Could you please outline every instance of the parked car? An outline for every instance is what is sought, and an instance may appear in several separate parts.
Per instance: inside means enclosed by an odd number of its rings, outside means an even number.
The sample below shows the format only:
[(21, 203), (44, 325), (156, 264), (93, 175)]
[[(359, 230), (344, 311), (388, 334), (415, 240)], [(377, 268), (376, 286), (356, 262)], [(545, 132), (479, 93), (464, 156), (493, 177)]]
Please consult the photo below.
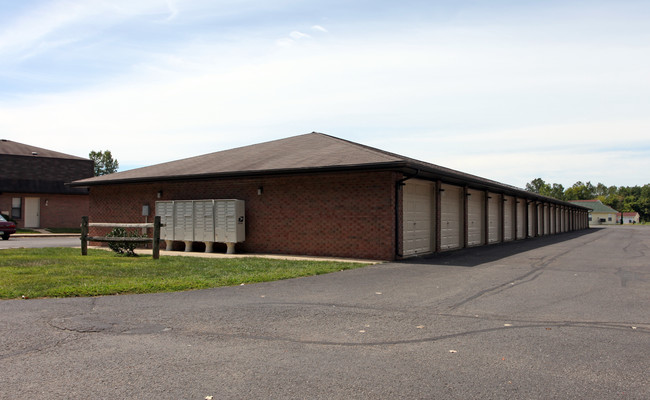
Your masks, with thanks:
[(2, 239), (4, 240), (8, 240), (10, 236), (10, 234), (15, 234), (16, 232), (16, 225), (14, 222), (8, 221), (4, 217), (4, 216), (0, 214), (0, 234), (2, 235)]

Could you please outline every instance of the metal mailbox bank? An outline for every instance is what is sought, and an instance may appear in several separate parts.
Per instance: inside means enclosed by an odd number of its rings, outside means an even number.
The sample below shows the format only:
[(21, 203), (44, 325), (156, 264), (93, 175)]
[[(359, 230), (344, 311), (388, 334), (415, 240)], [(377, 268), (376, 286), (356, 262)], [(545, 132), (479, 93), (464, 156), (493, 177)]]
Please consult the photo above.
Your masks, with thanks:
[(245, 201), (235, 199), (213, 199), (211, 200), (190, 200), (156, 201), (156, 215), (161, 217), (161, 239), (166, 241), (167, 249), (172, 249), (172, 241), (184, 241), (186, 252), (192, 251), (192, 242), (204, 242), (206, 246), (205, 252), (213, 252), (213, 243), (225, 243), (227, 247), (227, 254), (235, 254), (235, 243), (245, 241)]

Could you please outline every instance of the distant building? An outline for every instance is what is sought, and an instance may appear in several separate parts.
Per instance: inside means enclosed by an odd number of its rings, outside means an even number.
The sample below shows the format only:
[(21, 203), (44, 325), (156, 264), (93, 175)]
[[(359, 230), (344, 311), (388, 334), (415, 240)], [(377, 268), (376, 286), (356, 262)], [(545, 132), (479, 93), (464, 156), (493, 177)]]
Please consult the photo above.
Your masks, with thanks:
[(589, 217), (589, 226), (602, 225), (613, 225), (617, 224), (618, 219), (617, 217), (620, 213), (614, 209), (602, 203), (600, 200), (595, 199), (593, 200), (572, 200), (570, 203), (590, 208)]
[(94, 164), (92, 160), (65, 154), (7, 140), (0, 139), (0, 211), (14, 220), (19, 228), (64, 228), (79, 227), (81, 216), (88, 214), (89, 204), (88, 190), (84, 188), (75, 188), (68, 186), (71, 181), (92, 177), (94, 173)]
[(635, 224), (640, 222), (640, 217), (639, 213), (635, 212), (626, 212), (622, 213), (617, 213), (617, 223), (621, 223), (621, 216), (623, 219), (623, 224)]

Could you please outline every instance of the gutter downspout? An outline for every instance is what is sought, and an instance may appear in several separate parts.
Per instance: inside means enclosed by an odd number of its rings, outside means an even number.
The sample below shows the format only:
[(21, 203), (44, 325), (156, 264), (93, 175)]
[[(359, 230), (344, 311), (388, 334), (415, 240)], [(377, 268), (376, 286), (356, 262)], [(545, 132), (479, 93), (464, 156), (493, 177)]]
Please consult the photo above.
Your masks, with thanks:
[(395, 253), (398, 258), (403, 258), (403, 255), (400, 251), (400, 234), (399, 236), (400, 228), (400, 224), (398, 223), (401, 219), (399, 210), (400, 212), (399, 204), (400, 206), (399, 198), (399, 194), (402, 186), (404, 186), (406, 181), (416, 177), (419, 175), (420, 171), (419, 169), (415, 169), (415, 174), (401, 179), (397, 181), (396, 180), (395, 193)]

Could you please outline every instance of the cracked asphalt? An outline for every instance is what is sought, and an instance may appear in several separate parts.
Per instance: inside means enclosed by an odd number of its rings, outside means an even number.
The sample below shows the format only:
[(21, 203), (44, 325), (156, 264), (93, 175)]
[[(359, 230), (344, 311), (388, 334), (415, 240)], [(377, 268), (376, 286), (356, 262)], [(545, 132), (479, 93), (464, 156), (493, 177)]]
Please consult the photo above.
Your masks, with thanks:
[(0, 399), (83, 399), (94, 398), (129, 399), (250, 399), (390, 399), (394, 398), (477, 399), (650, 399), (650, 226), (617, 226), (455, 252), (406, 262), (381, 264), (327, 275), (251, 285), (175, 293), (84, 298), (0, 301)]

